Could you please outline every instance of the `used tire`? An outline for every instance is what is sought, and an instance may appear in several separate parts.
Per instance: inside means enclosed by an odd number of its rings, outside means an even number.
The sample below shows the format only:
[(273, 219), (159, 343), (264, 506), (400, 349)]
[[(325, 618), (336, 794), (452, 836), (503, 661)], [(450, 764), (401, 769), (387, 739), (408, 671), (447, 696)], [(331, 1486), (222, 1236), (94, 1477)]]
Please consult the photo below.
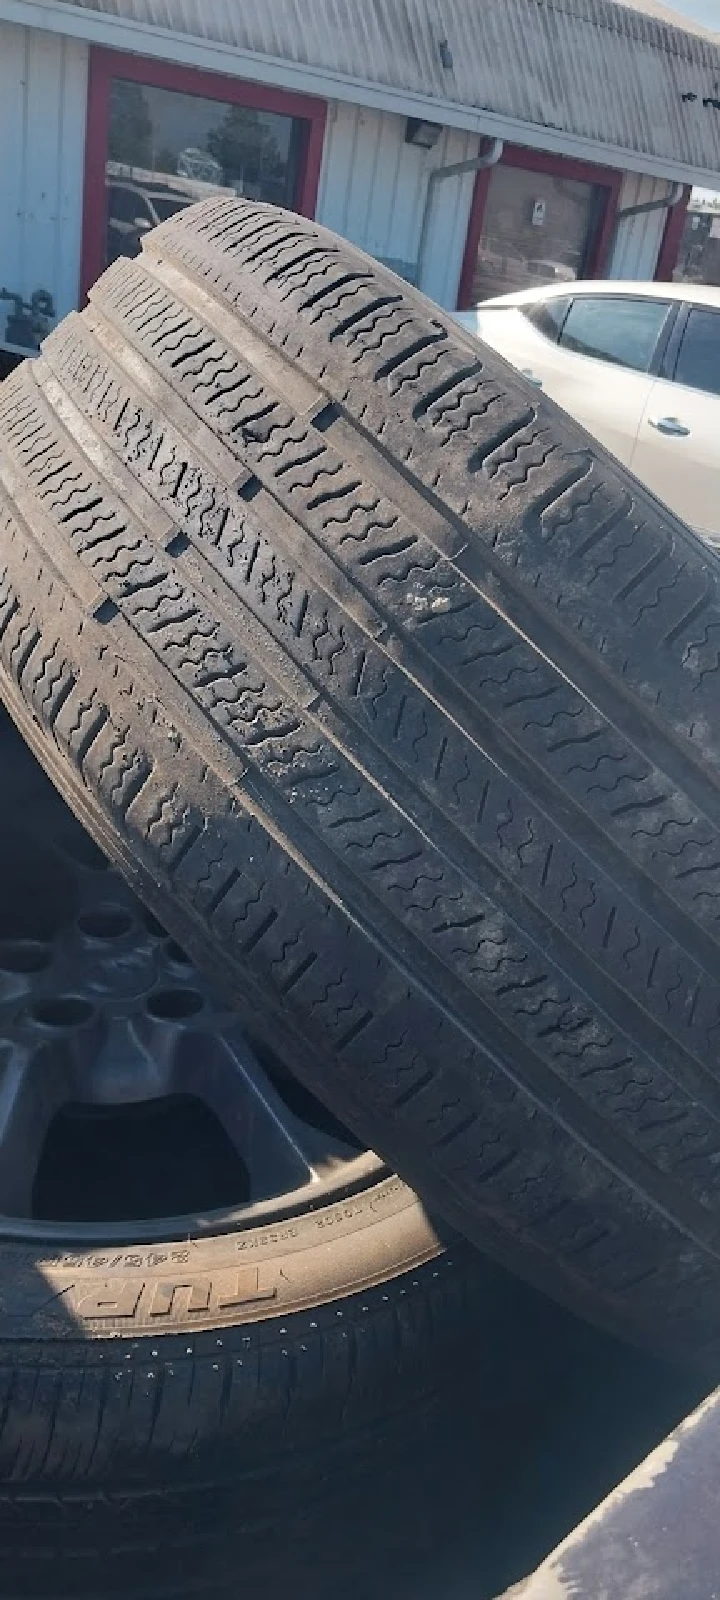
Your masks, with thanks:
[(317, 1094), (482, 1247), (586, 1316), (668, 1353), (715, 1367), (720, 1356), (720, 983), (717, 972), (720, 931), (720, 608), (718, 559), (567, 418), (414, 291), (315, 224), (261, 205), (217, 199), (185, 211), (146, 239), (142, 260), (117, 262), (94, 289), (88, 311), (70, 318), (1, 390), (2, 693), (13, 716), (72, 806), (143, 894)]
[[(467, 1246), (443, 1251), (419, 1202), (398, 1178), (382, 1177), (336, 1205), (295, 1214), (279, 1224), (148, 1244), (117, 1232), (105, 1248), (3, 1243), (0, 1247), (0, 1380), (5, 1403), (0, 1436), (0, 1506), (36, 1505), (43, 1484), (77, 1501), (82, 1488), (127, 1501), (192, 1481), (227, 1485), (265, 1469), (303, 1475), (314, 1452), (342, 1437), (351, 1452), (359, 1435), (441, 1389), (482, 1304), (482, 1277)], [(500, 1337), (503, 1290), (485, 1282), (489, 1351)]]
[[(358, 1471), (409, 1429), (424, 1431), (471, 1353), (471, 1393), (482, 1411), (527, 1399), (541, 1369), (524, 1360), (524, 1391), (514, 1362), (499, 1363), (518, 1324), (518, 1284), (493, 1270), (462, 1242), (445, 1247), (417, 1197), (363, 1150), (273, 1062), (257, 1065), (234, 1018), (94, 848), (0, 710), (3, 825), (0, 835), (0, 1530), (6, 1590), (11, 1556), (27, 1594), (31, 1578), (60, 1592), (55, 1557), (76, 1558), (62, 1578), (74, 1594), (81, 1569), (96, 1578), (102, 1551), (121, 1552), (151, 1590), (147, 1561), (156, 1558), (166, 1585), (168, 1554), (181, 1563), (214, 1542), (225, 1521), (253, 1528), (280, 1503), (297, 1507), (300, 1482), (309, 1502), (327, 1492), (327, 1478)], [(237, 1076), (237, 1093), (219, 1096), (242, 1161), (229, 1166), (220, 1141), (209, 1147), (201, 1116), (214, 1099), (205, 1079)], [(172, 1129), (187, 1058), (202, 1069), (184, 1137)]]

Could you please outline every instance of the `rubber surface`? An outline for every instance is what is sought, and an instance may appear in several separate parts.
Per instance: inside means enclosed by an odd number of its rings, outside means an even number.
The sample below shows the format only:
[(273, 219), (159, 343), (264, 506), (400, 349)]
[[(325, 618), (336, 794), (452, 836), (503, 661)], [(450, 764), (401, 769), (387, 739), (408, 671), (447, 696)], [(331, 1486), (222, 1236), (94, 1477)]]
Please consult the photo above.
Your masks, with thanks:
[(717, 559), (561, 413), (399, 280), (311, 223), (260, 205), (218, 199), (184, 212), (148, 237), (141, 261), (116, 263), (93, 290), (89, 311), (69, 319), (2, 389), (2, 695), (50, 774), (139, 889), (317, 1094), (481, 1246), (584, 1314), (668, 1353), (716, 1367), (720, 1350), (720, 1041), (719, 608)]
[(467, 1247), (441, 1253), (419, 1202), (397, 1178), (388, 1180), (315, 1214), (296, 1215), (281, 1225), (153, 1246), (114, 1243), (104, 1250), (4, 1245), (0, 1253), (0, 1388), (4, 1405), (0, 1435), (0, 1503), (36, 1497), (42, 1485), (85, 1487), (136, 1499), (191, 1479), (209, 1483), (235, 1482), (268, 1466), (303, 1474), (305, 1456), (340, 1437), (350, 1451), (358, 1433), (415, 1404), (442, 1387), (468, 1331), (486, 1313), (489, 1348), (498, 1336), (508, 1292), (477, 1270)]
[[(270, 1218), (234, 1214), (226, 1190), (225, 1213), (210, 1211), (207, 1143), (193, 1154), (156, 1117), (154, 1134), (136, 1135), (135, 1159), (149, 1174), (156, 1210), (137, 1213), (154, 1221), (175, 1186), (172, 1162), (195, 1166), (184, 1193), (199, 1212), (193, 1224), (122, 1222), (144, 1182), (125, 1175), (130, 1135), (102, 1136), (102, 1147), (115, 1175), (99, 1195), (94, 1152), (76, 1137), (34, 1194), (33, 1213), (0, 1220), (0, 1546), (29, 1568), (47, 1570), (51, 1553), (96, 1542), (132, 1548), (134, 1542), (193, 1542), (223, 1521), (221, 1503), (266, 1509), (268, 1481), (296, 1500), (299, 1480), (361, 1460), (377, 1439), (424, 1416), (482, 1325), (482, 1369), (474, 1356), (479, 1403), (494, 1403), (499, 1383), (494, 1368), (516, 1321), (517, 1286), (461, 1243), (446, 1249), (418, 1198), (370, 1157), (336, 1157), (340, 1174), (332, 1191), (277, 1193)], [(186, 963), (92, 846), (0, 709), (3, 826), (0, 845), (0, 1065), (26, 1071), (36, 1084), (58, 1084), (72, 1055), (80, 1101), (87, 1052), (125, 1062), (124, 1095), (146, 1091), (144, 1057), (155, 1062), (160, 1095), (163, 1064), (182, 1051), (217, 1073), (244, 1044), (234, 1022), (201, 975)], [(93, 1023), (54, 1028), (36, 1023), (39, 996), (94, 1002)], [(203, 998), (202, 1012), (147, 1032), (148, 1003), (154, 994)], [(295, 1132), (310, 1134), (312, 1107), (303, 1106)], [(56, 1220), (73, 1216), (72, 1201), (91, 1226)], [(90, 907), (105, 909), (105, 926), (89, 918)], [(85, 1124), (85, 1141), (99, 1138), (95, 1120)], [(265, 1153), (267, 1185), (278, 1173)], [(255, 1137), (262, 1149), (262, 1118), (255, 1116)]]

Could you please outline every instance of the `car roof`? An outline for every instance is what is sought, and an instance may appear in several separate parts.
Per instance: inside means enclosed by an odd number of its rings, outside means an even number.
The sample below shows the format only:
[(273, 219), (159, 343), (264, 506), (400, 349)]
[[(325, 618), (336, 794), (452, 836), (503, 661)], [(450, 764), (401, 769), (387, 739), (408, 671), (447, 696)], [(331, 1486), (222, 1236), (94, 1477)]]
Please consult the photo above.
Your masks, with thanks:
[(697, 304), (720, 308), (720, 287), (708, 285), (676, 282), (637, 281), (614, 279), (610, 280), (568, 280), (512, 293), (482, 301), (474, 310), (480, 312), (493, 307), (521, 305), (536, 302), (543, 299), (565, 298), (570, 294), (601, 296), (616, 295), (688, 301)]

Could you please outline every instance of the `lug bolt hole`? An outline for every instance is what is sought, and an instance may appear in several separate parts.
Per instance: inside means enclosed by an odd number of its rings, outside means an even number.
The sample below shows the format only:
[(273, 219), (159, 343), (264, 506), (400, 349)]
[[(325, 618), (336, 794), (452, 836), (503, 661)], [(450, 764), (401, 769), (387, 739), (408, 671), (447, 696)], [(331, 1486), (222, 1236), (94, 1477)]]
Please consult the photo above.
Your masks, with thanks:
[(132, 928), (132, 918), (126, 911), (115, 908), (108, 908), (85, 912), (78, 917), (78, 926), (84, 935), (98, 941), (111, 941), (126, 935)]
[(151, 995), (147, 1003), (147, 1011), (153, 1018), (163, 1021), (180, 1021), (198, 1014), (203, 1008), (204, 1002), (201, 994), (191, 989), (169, 989), (157, 991)]
[(55, 996), (38, 1001), (32, 1008), (31, 1015), (36, 1022), (49, 1029), (70, 1029), (77, 1028), (87, 1023), (94, 1016), (94, 1008), (89, 1002), (77, 996)]

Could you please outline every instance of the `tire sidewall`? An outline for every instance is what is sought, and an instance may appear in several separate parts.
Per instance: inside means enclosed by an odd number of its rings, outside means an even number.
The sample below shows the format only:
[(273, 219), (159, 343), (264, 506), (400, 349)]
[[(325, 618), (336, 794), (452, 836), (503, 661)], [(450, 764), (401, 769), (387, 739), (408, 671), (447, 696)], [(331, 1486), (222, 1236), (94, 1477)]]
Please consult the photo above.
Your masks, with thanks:
[(166, 1337), (271, 1321), (363, 1292), (422, 1266), (442, 1254), (443, 1244), (417, 1197), (397, 1176), (382, 1176), (369, 1187), (325, 1207), (259, 1227), (157, 1244), (113, 1243), (103, 1248), (77, 1250), (7, 1243), (0, 1247), (0, 1341), (89, 1341)]

